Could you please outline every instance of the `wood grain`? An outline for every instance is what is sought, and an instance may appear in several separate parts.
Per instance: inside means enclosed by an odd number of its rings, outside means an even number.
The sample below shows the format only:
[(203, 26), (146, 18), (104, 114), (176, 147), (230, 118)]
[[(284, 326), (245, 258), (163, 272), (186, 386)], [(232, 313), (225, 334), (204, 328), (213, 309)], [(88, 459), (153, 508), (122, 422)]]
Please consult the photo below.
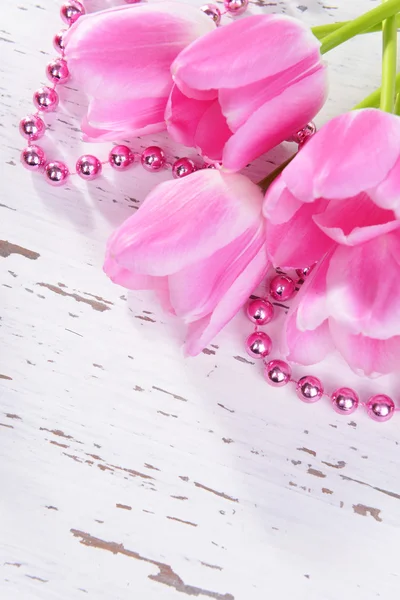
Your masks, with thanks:
[[(170, 175), (145, 175), (139, 166), (122, 175), (109, 174), (88, 186), (74, 179), (65, 189), (54, 189), (19, 168), (18, 120), (31, 110), (31, 94), (44, 80), (44, 65), (54, 53), (50, 40), (59, 27), (59, 2), (1, 0), (1, 75), (0, 120), (2, 180), (0, 211), (1, 354), (0, 359), (0, 597), (6, 600), (94, 598), (98, 600), (176, 600), (191, 597), (231, 600), (273, 599), (322, 600), (398, 598), (400, 529), (399, 419), (380, 426), (357, 414), (343, 420), (326, 405), (308, 406), (298, 403), (290, 390), (269, 390), (258, 367), (244, 355), (242, 343), (249, 326), (240, 314), (199, 358), (188, 360), (182, 357), (183, 327), (163, 314), (151, 294), (130, 293), (109, 283), (101, 269), (105, 241), (113, 229), (134, 211), (154, 184)], [(331, 94), (318, 122), (346, 110), (379, 85), (380, 38), (376, 34), (355, 40), (326, 56), (331, 72)], [(72, 161), (89, 148), (80, 142), (79, 123), (86, 101), (71, 83), (62, 92), (62, 109), (49, 119), (51, 130), (43, 145), (49, 154)], [(350, 18), (377, 4), (367, 0), (259, 2), (251, 4), (251, 12), (284, 12), (311, 24)], [(399, 402), (398, 380), (364, 382), (351, 375), (337, 359), (312, 369), (323, 376), (327, 386), (356, 383), (362, 395), (389, 388)], [(257, 179), (290, 151), (282, 147), (256, 163), (248, 173)], [(185, 152), (162, 136), (131, 141), (135, 150), (154, 142), (163, 144), (171, 157)], [(95, 152), (105, 158), (109, 145), (100, 145)], [(93, 9), (114, 4), (92, 0)]]

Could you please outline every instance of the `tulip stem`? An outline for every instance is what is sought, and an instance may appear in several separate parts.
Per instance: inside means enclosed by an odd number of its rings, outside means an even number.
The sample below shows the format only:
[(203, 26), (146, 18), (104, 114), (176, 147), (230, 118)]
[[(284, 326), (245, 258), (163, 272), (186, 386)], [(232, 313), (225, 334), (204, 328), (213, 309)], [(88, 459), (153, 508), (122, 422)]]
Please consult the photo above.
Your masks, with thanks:
[(400, 93), (397, 93), (395, 104), (394, 114), (400, 116)]
[[(352, 110), (374, 107), (375, 108), (379, 107), (381, 96), (382, 88), (380, 87), (365, 98), (361, 102), (354, 106)], [(399, 94), (400, 92), (400, 71), (396, 76), (394, 80), (396, 93)]]
[(342, 27), (323, 38), (320, 49), (321, 55), (329, 51), (355, 36), (371, 28), (388, 19), (400, 11), (400, 0), (386, 0), (384, 3), (358, 17), (352, 21), (348, 22)]
[(257, 183), (257, 184), (261, 189), (264, 193), (272, 183), (281, 173), (291, 161), (295, 158), (296, 154), (290, 157), (269, 174), (264, 178)]
[[(396, 18), (393, 16), (384, 21), (382, 25), (383, 37), (382, 68), (382, 87), (380, 103), (381, 110), (392, 113), (394, 109), (396, 94), (396, 80), (397, 58), (397, 31)], [(383, 5), (387, 4), (387, 0), (383, 0)]]
[[(312, 27), (311, 29), (314, 35), (317, 39), (321, 40), (330, 34), (338, 30), (352, 21), (344, 21), (342, 22), (338, 22), (316, 26)], [(382, 32), (382, 23), (378, 23), (378, 24), (364, 31), (361, 31), (360, 34), (367, 34), (377, 32)], [(396, 26), (398, 30), (400, 27), (400, 14), (395, 16), (396, 22)]]

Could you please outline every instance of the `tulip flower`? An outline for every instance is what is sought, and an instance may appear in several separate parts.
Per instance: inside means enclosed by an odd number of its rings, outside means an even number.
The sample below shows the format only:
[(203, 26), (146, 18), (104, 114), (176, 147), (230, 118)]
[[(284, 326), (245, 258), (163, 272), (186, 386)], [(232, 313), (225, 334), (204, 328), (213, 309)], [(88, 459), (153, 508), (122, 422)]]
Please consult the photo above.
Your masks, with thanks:
[(267, 191), (264, 207), (267, 249), (274, 264), (289, 268), (299, 268), (317, 263), (293, 304), (286, 324), (286, 354), (289, 359), (302, 364), (312, 364), (324, 358), (330, 351), (337, 349), (356, 372), (371, 376), (399, 370), (400, 361), (400, 117), (374, 109), (365, 109), (342, 115), (329, 122), (310, 140)]
[(175, 85), (170, 96), (166, 112), (168, 130), (174, 139), (188, 146), (194, 146), (205, 157), (212, 161), (222, 161), (225, 168), (230, 171), (238, 171), (259, 156), (285, 140), (308, 123), (318, 112), (324, 103), (327, 92), (327, 73), (319, 52), (320, 43), (308, 28), (298, 20), (280, 15), (254, 15), (217, 29), (198, 39), (180, 53), (171, 66)]
[(263, 199), (261, 189), (243, 175), (225, 173), (212, 169), (199, 171), (182, 179), (159, 184), (150, 194), (136, 213), (129, 218), (111, 237), (108, 244), (104, 270), (111, 280), (129, 289), (150, 289), (156, 292), (164, 307), (188, 324), (186, 351), (189, 355), (197, 355), (239, 310), (266, 274), (269, 266), (265, 246), (264, 221), (261, 214)]
[(168, 97), (173, 84), (170, 69), (172, 63), (181, 50), (197, 38), (215, 29), (214, 22), (196, 7), (168, 1), (158, 3), (121, 6), (83, 16), (75, 23), (66, 36), (66, 57), (74, 80), (90, 99), (87, 114), (82, 123), (82, 130), (86, 140), (102, 141), (157, 132), (165, 129), (164, 113)]

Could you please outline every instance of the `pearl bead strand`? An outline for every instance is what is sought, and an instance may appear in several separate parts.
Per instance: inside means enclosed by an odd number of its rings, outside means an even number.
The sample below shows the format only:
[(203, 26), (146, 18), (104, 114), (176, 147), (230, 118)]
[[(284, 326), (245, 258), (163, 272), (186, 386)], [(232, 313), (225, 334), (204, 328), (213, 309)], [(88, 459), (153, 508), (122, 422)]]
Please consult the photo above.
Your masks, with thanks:
[(359, 407), (363, 407), (370, 418), (378, 422), (384, 422), (390, 420), (396, 412), (400, 410), (389, 396), (382, 394), (373, 395), (365, 402), (361, 402), (358, 395), (351, 387), (339, 387), (330, 394), (326, 393), (322, 382), (317, 377), (310, 375), (304, 375), (297, 380), (293, 378), (291, 366), (283, 360), (269, 358), (273, 345), (270, 336), (264, 332), (259, 330), (260, 326), (268, 325), (274, 317), (275, 307), (282, 307), (279, 301), (286, 301), (293, 297), (296, 291), (312, 270), (313, 266), (295, 271), (299, 278), (297, 283), (285, 274), (279, 271), (269, 282), (269, 292), (271, 297), (275, 302), (275, 306), (266, 298), (260, 298), (250, 299), (246, 309), (247, 318), (254, 324), (255, 328), (246, 341), (246, 351), (253, 359), (262, 359), (264, 363), (264, 376), (269, 385), (276, 387), (283, 387), (290, 383), (294, 383), (296, 393), (299, 399), (306, 403), (311, 404), (317, 402), (323, 397), (328, 398), (334, 411), (341, 415), (352, 415)]
[[(75, 171), (71, 171), (64, 162), (56, 160), (48, 160), (43, 149), (35, 143), (46, 134), (46, 126), (42, 116), (47, 113), (56, 111), (59, 104), (58, 86), (67, 83), (70, 78), (70, 73), (65, 55), (65, 35), (70, 27), (87, 12), (82, 1), (75, 0), (68, 0), (62, 4), (60, 11), (61, 20), (69, 27), (61, 30), (53, 37), (53, 45), (60, 56), (49, 62), (46, 68), (46, 73), (51, 85), (40, 87), (33, 95), (33, 101), (36, 112), (22, 119), (19, 125), (21, 135), (27, 140), (28, 146), (21, 151), (21, 163), (28, 170), (41, 173), (49, 184), (56, 186), (64, 185), (71, 175), (76, 175), (87, 181), (92, 181), (101, 175), (105, 164), (116, 170), (123, 171), (135, 164), (141, 163), (144, 169), (150, 172), (156, 172), (170, 168), (174, 178), (182, 178), (196, 171), (197, 167), (191, 159), (187, 157), (180, 158), (171, 163), (167, 162), (164, 151), (159, 146), (152, 146), (146, 149), (141, 153), (135, 153), (128, 146), (119, 145), (112, 148), (106, 161), (101, 161), (95, 156), (87, 154), (78, 158), (75, 167)], [(228, 14), (233, 16), (241, 14), (247, 9), (248, 0), (224, 0), (224, 13), (215, 4), (207, 4), (199, 8), (219, 26), (223, 15)], [(200, 168), (218, 168), (218, 165), (205, 164)], [(141, 0), (124, 0), (129, 4), (136, 4)]]

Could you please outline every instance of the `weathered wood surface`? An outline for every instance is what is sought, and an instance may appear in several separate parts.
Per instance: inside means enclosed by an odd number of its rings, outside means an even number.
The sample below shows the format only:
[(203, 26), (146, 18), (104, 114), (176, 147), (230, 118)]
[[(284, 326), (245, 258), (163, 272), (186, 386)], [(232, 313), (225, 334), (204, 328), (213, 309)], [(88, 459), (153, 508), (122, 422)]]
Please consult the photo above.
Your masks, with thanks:
[[(115, 226), (131, 213), (154, 184), (169, 174), (150, 176), (137, 167), (123, 175), (110, 173), (90, 186), (75, 180), (63, 190), (51, 188), (19, 167), (18, 119), (31, 110), (31, 93), (44, 80), (44, 66), (53, 53), (51, 37), (59, 28), (59, 3), (42, 0), (2, 0), (0, 8), (1, 34), (1, 159), (0, 246), (1, 320), (0, 399), (0, 597), (6, 600), (48, 599), (173, 600), (187, 596), (225, 600), (280, 599), (313, 600), (367, 600), (377, 597), (393, 600), (400, 594), (400, 546), (399, 417), (381, 426), (360, 415), (341, 420), (326, 404), (304, 406), (287, 390), (271, 391), (266, 385), (258, 368), (245, 358), (241, 342), (249, 326), (240, 314), (199, 358), (187, 360), (182, 357), (183, 328), (164, 315), (150, 294), (129, 294), (108, 282), (101, 269), (105, 240)], [(358, 39), (326, 56), (331, 69), (331, 97), (318, 122), (349, 108), (379, 84), (380, 38), (376, 35)], [(85, 102), (72, 83), (62, 92), (63, 108), (49, 120), (53, 125), (44, 147), (71, 161), (84, 151), (77, 124)], [(256, 2), (251, 11), (285, 12), (313, 24), (352, 17), (378, 3), (365, 0), (303, 1)], [(328, 385), (353, 381), (341, 364), (329, 362), (313, 372), (325, 371)], [(399, 402), (398, 382), (358, 382), (363, 393), (389, 387)], [(255, 178), (272, 165), (261, 159), (250, 172)], [(160, 136), (155, 139), (177, 155), (183, 153)], [(150, 142), (145, 139), (132, 142), (137, 150)], [(106, 157), (108, 144), (95, 151)], [(272, 162), (282, 156), (281, 150), (272, 154)]]

